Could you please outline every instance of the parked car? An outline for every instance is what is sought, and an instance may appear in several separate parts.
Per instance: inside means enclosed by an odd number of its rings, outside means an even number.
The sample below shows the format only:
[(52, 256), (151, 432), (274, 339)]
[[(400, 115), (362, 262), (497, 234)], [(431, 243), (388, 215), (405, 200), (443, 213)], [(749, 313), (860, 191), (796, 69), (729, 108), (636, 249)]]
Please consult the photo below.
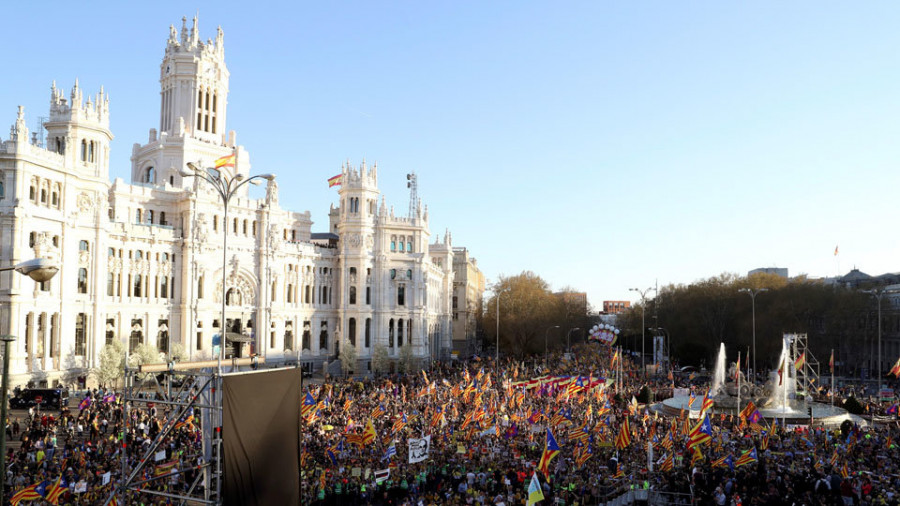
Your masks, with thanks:
[(10, 399), (9, 404), (10, 408), (15, 409), (26, 409), (30, 407), (38, 406), (42, 409), (61, 409), (68, 406), (69, 398), (69, 391), (65, 388), (30, 388), (22, 390), (14, 397)]

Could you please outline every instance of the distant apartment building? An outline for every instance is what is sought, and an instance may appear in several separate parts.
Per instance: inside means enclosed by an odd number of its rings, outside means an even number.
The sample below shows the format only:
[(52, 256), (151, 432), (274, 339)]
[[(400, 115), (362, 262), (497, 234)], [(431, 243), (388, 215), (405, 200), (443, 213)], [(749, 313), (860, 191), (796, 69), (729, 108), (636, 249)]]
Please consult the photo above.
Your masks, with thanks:
[(485, 279), (483, 274), (477, 266), (477, 260), (470, 256), (468, 249), (461, 247), (453, 247), (453, 268), (454, 276), (451, 311), (452, 315), (452, 351), (463, 357), (470, 356), (476, 352), (475, 346), (477, 333), (477, 316), (481, 310), (483, 294), (485, 290)]
[(630, 301), (603, 301), (603, 314), (618, 314), (622, 313), (627, 310), (630, 306)]
[(748, 277), (758, 274), (773, 274), (783, 278), (788, 278), (789, 276), (787, 268), (768, 267), (766, 268), (760, 268), (754, 269), (748, 272)]

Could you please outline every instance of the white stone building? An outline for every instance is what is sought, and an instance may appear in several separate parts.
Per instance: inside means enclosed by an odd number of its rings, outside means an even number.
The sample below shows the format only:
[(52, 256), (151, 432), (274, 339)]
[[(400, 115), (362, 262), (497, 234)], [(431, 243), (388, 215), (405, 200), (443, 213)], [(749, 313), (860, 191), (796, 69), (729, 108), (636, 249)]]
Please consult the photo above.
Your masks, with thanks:
[(77, 82), (67, 95), (53, 84), (44, 142), (36, 141), (27, 129), (22, 107), (7, 139), (0, 139), (0, 265), (10, 265), (39, 256), (60, 259), (60, 274), (42, 285), (13, 272), (0, 273), (0, 333), (18, 336), (11, 353), (12, 383), (71, 383), (99, 365), (99, 354), (105, 344), (118, 338), (130, 349), (147, 342), (165, 353), (178, 342), (193, 360), (213, 356), (213, 336), (220, 333), (224, 232), (228, 231), (226, 305), (227, 349), (239, 354), (257, 353), (272, 361), (300, 361), (313, 369), (337, 358), (342, 347), (355, 346), (359, 370), (367, 369), (376, 346), (384, 345), (390, 358), (399, 358), (402, 345), (411, 345), (414, 358), (446, 358), (451, 346), (451, 296), (453, 288), (453, 251), (448, 234), (432, 245), (427, 210), (414, 200), (410, 216), (397, 217), (379, 194), (376, 166), (343, 164), (339, 206), (330, 209), (328, 231), (313, 234), (310, 213), (289, 211), (279, 206), (277, 181), (269, 181), (265, 198), (250, 199), (245, 186), (230, 203), (226, 222), (221, 199), (206, 181), (180, 175), (189, 161), (211, 167), (215, 159), (234, 153), (237, 161), (227, 174), (251, 175), (250, 155), (226, 129), (229, 74), (225, 64), (222, 29), (213, 40), (201, 42), (196, 17), (190, 29), (184, 21), (180, 34), (172, 26), (160, 69), (161, 103), (158, 129), (151, 129), (146, 143), (133, 145), (131, 181), (109, 181), (110, 103), (103, 91), (86, 99)]

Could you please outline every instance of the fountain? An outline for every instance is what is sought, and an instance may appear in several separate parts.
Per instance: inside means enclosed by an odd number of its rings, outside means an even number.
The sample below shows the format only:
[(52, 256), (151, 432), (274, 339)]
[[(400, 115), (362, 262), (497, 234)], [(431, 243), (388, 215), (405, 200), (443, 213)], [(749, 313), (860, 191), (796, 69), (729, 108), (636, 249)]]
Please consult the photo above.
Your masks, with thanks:
[(710, 389), (712, 394), (715, 395), (720, 394), (725, 384), (726, 356), (725, 344), (722, 342), (716, 359), (712, 383)]
[[(809, 410), (811, 409), (814, 420), (827, 425), (836, 425), (849, 418), (861, 425), (866, 425), (865, 421), (858, 417), (849, 414), (842, 408), (821, 403), (811, 402), (809, 397), (798, 380), (792, 351), (797, 352), (794, 340), (797, 336), (793, 334), (784, 334), (782, 348), (777, 368), (770, 373), (770, 379), (763, 387), (748, 382), (736, 363), (727, 364), (724, 342), (720, 344), (710, 390), (714, 403), (712, 413), (737, 414), (751, 399), (763, 417), (769, 419), (781, 419), (787, 423), (802, 424), (809, 423)], [(654, 405), (653, 409), (672, 415), (689, 410), (689, 396), (677, 396)], [(699, 403), (695, 403), (693, 411), (699, 410)], [(783, 369), (780, 378), (778, 369)]]

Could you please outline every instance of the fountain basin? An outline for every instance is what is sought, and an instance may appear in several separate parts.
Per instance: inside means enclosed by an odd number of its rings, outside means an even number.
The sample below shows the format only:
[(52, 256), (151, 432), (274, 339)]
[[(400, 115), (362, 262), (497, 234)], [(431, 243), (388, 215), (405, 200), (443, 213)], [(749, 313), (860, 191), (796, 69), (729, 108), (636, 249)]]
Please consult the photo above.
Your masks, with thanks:
[[(781, 407), (757, 407), (760, 413), (768, 422), (773, 419), (784, 420), (789, 424), (809, 424), (810, 420), (807, 408), (812, 408), (813, 420), (815, 424), (828, 426), (837, 425), (849, 419), (862, 426), (869, 425), (866, 421), (855, 415), (851, 415), (843, 408), (815, 402), (807, 403), (800, 401), (798, 403), (785, 408)], [(651, 409), (662, 414), (673, 416), (679, 415), (682, 411), (689, 412), (689, 396), (677, 396), (665, 400), (652, 406)], [(736, 402), (729, 406), (720, 405), (717, 401), (711, 411), (715, 414), (737, 415), (739, 411)], [(702, 398), (698, 397), (694, 403), (694, 408), (699, 408)], [(742, 407), (747, 404), (742, 401)]]

